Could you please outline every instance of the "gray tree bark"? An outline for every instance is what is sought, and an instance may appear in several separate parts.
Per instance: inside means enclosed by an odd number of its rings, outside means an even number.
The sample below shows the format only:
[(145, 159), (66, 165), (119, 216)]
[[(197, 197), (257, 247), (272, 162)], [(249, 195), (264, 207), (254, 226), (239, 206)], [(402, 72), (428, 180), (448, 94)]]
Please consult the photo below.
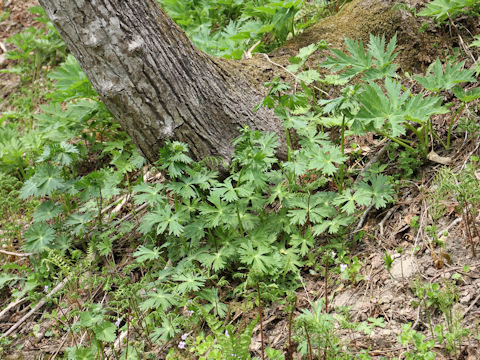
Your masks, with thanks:
[(281, 124), (271, 111), (262, 108), (254, 114), (253, 109), (264, 97), (264, 89), (254, 87), (247, 74), (238, 71), (238, 65), (229, 61), (213, 58), (196, 49), (185, 34), (165, 13), (157, 4), (156, 0), (38, 0), (73, 54), (77, 59), (102, 100), (148, 161), (157, 161), (159, 147), (168, 139), (176, 139), (188, 144), (195, 159), (201, 159), (208, 156), (222, 157), (228, 161), (233, 154), (232, 141), (238, 134), (238, 128), (244, 124), (256, 129), (281, 133)]
[[(254, 129), (276, 132), (283, 142), (284, 132), (279, 121), (271, 111), (263, 108), (254, 114), (253, 108), (262, 101), (266, 91), (262, 84), (283, 69), (260, 57), (244, 61), (229, 61), (211, 57), (196, 49), (183, 32), (158, 5), (156, 0), (38, 0), (77, 59), (103, 101), (148, 160), (155, 161), (158, 157), (158, 148), (169, 138), (186, 142), (197, 160), (209, 156), (222, 157), (228, 161), (233, 154), (232, 141), (238, 134), (238, 126), (247, 125)], [(413, 73), (429, 54), (424, 45), (435, 41), (435, 37), (418, 36), (419, 21), (407, 13), (392, 10), (394, 0), (352, 0), (335, 15), (324, 19), (270, 55), (274, 62), (286, 65), (290, 56), (295, 56), (299, 48), (324, 39), (335, 47), (342, 47), (345, 37), (367, 40), (370, 33), (377, 35), (385, 34), (388, 39), (397, 34), (400, 66)], [(411, 5), (424, 3), (426, 0), (408, 0)], [(279, 155), (285, 158), (284, 144)]]

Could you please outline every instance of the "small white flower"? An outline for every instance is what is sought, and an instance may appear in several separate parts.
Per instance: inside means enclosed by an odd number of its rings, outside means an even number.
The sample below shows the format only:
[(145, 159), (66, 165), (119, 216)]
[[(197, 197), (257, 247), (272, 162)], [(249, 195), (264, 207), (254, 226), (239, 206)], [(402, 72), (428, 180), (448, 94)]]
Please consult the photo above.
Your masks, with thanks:
[(186, 340), (187, 336), (188, 338), (188, 333), (184, 333), (181, 337), (182, 340)]
[(121, 319), (122, 318), (118, 317), (115, 323), (115, 326), (118, 327), (119, 327), (121, 323)]
[(337, 253), (334, 251), (332, 251), (331, 256), (332, 260), (333, 259), (336, 257)]
[(49, 287), (50, 286), (46, 285), (44, 287), (44, 291), (46, 294), (49, 290)]
[(184, 341), (180, 341), (178, 345), (178, 348), (181, 349), (185, 349), (186, 345), (186, 342)]
[(225, 335), (226, 337), (230, 337), (229, 332), (228, 334), (228, 330), (225, 330)]
[(365, 279), (366, 281), (370, 281), (370, 275), (365, 275)]
[(347, 266), (347, 264), (340, 264), (340, 268), (341, 272), (344, 272), (346, 270)]

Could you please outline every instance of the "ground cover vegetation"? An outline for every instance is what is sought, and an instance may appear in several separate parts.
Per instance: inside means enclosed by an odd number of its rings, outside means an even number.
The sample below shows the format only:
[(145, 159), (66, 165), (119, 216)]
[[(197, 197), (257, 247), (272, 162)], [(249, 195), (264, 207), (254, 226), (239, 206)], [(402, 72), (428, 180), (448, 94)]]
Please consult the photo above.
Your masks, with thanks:
[[(469, 42), (463, 40), (462, 21), (479, 16), (480, 5), (475, 0), (435, 0), (420, 9), (405, 7), (438, 31), (455, 33), (460, 39), (457, 48), (445, 42), (445, 57), (433, 60), (424, 74), (401, 73), (396, 62), (396, 37), (371, 36), (368, 43), (346, 38), (343, 51), (321, 42), (302, 48), (286, 68), (296, 79), (294, 86), (277, 78), (267, 84), (268, 95), (260, 105), (272, 108), (284, 124), (289, 158), (281, 162), (275, 155), (279, 142), (275, 135), (243, 128), (235, 143), (235, 155), (222, 176), (215, 169), (221, 160), (192, 161), (186, 144), (172, 141), (160, 150), (162, 160), (148, 165), (96, 95), (80, 67), (40, 7), (31, 8), (37, 23), (8, 38), (7, 65), (0, 71), (20, 77), (17, 90), (4, 100), (0, 123), (1, 298), (4, 305), (0, 320), (16, 311), (2, 329), (0, 349), (3, 358), (36, 358), (35, 350), (51, 359), (299, 359), (466, 359), (471, 348), (479, 345), (478, 323), (465, 321), (478, 299), (462, 312), (458, 308), (469, 273), (476, 272), (475, 257), (479, 238), (478, 209), (480, 202), (478, 101), (480, 90), (475, 84), (480, 70), (475, 55), (480, 44), (480, 34), (471, 34)], [(238, 60), (248, 53), (272, 50), (321, 17), (333, 14), (345, 1), (314, 1), (160, 0), (162, 5), (202, 51)], [(370, 241), (382, 249), (383, 260), (378, 268), (388, 273), (387, 279), (412, 298), (408, 306), (418, 316), (412, 321), (404, 321), (388, 347), (364, 340), (393, 324), (385, 312), (374, 311), (361, 320), (349, 308), (335, 304), (337, 293), (362, 288), (367, 295), (373, 281), (369, 255), (357, 250)], [(417, 187), (426, 210), (404, 224), (415, 237), (396, 246), (376, 242), (367, 218), (384, 218), (379, 224), (383, 236), (385, 222), (405, 199), (408, 186)], [(461, 221), (466, 251), (471, 252), (470, 264), (450, 265), (449, 234)], [(408, 259), (425, 252), (439, 273), (428, 279), (408, 276)], [(367, 143), (379, 151), (370, 163), (362, 153)], [(326, 57), (316, 68), (306, 64), (319, 54)], [(466, 155), (456, 164), (451, 155), (453, 150)], [(281, 332), (266, 330), (283, 319)], [(443, 220), (457, 213), (452, 225), (445, 228)], [(6, 22), (11, 14), (3, 9), (0, 19)], [(406, 238), (404, 229), (394, 233)], [(317, 286), (308, 288), (313, 278)]]

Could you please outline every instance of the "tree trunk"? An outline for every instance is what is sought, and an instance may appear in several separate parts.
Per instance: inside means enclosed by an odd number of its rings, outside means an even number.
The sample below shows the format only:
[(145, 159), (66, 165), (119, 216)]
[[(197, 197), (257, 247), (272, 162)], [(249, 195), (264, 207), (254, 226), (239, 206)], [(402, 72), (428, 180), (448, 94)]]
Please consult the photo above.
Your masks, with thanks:
[(211, 57), (196, 49), (185, 34), (165, 13), (154, 0), (38, 0), (77, 59), (102, 100), (147, 159), (153, 161), (157, 159), (159, 147), (169, 138), (182, 141), (188, 144), (195, 159), (200, 159), (209, 156), (221, 157), (229, 160), (233, 154), (232, 141), (237, 135), (239, 126), (247, 125), (252, 128), (280, 133), (281, 125), (270, 110), (262, 109), (255, 113), (253, 109), (263, 98), (264, 90), (253, 86), (247, 75), (239, 71), (233, 62)]
[[(276, 132), (283, 141), (283, 130), (279, 121), (270, 110), (262, 108), (254, 114), (253, 109), (262, 99), (265, 94), (264, 82), (283, 70), (259, 55), (249, 61), (231, 61), (213, 58), (196, 49), (183, 32), (165, 13), (154, 0), (39, 0), (66, 43), (84, 70), (102, 100), (148, 160), (155, 161), (158, 157), (158, 148), (169, 138), (187, 142), (195, 159), (201, 159), (207, 156), (221, 157), (230, 161), (233, 152), (232, 141), (238, 134), (238, 126), (247, 125), (254, 129)], [(390, 10), (395, 1), (389, 0), (353, 0), (337, 14), (322, 21), (272, 54), (272, 58), (278, 63), (285, 64), (290, 56), (294, 56), (299, 48), (322, 39), (336, 46), (341, 46), (345, 37), (367, 39), (369, 33), (379, 34), (386, 33), (388, 38), (397, 32), (400, 48), (404, 48), (405, 69), (412, 71), (412, 64), (418, 64), (419, 49), (417, 26), (410, 15)], [(280, 157), (285, 157), (285, 145), (280, 149)], [(425, 0), (409, 0), (416, 3)]]

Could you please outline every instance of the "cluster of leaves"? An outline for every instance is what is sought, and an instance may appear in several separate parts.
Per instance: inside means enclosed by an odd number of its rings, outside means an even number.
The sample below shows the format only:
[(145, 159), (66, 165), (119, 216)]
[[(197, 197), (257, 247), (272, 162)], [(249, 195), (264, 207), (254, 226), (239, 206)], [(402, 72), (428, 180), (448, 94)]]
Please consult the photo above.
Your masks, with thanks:
[(240, 59), (246, 51), (258, 41), (261, 42), (255, 47), (255, 51), (267, 51), (272, 49), (285, 41), (289, 35), (294, 33), (295, 28), (294, 24), (295, 16), (302, 6), (304, 1), (300, 0), (279, 1), (273, 0), (250, 1), (236, 0), (158, 0), (173, 20), (183, 28), (191, 40), (201, 49), (210, 54), (229, 58)]
[[(158, 343), (173, 341), (183, 333), (178, 346), (170, 351), (170, 358), (182, 357), (187, 348), (195, 356), (218, 359), (251, 358), (248, 350), (256, 320), (243, 327), (225, 326), (225, 319), (232, 310), (225, 303), (233, 296), (253, 300), (256, 286), (265, 299), (283, 299), (287, 291), (297, 287), (302, 268), (316, 262), (315, 254), (330, 255), (317, 240), (320, 236), (341, 254), (325, 266), (339, 267), (340, 279), (355, 283), (363, 280), (361, 260), (349, 256), (342, 241), (355, 221), (369, 205), (380, 209), (393, 200), (394, 194), (389, 178), (381, 173), (386, 166), (375, 166), (355, 182), (345, 148), (348, 136), (374, 132), (411, 151), (416, 146), (425, 157), (433, 131), (431, 117), (448, 112), (441, 95), (450, 90), (465, 105), (479, 97), (478, 88), (465, 93), (459, 84), (476, 80), (464, 63), (434, 61), (425, 75), (413, 77), (426, 91), (416, 93), (400, 84), (394, 52), (396, 38), (371, 37), (368, 45), (347, 38), (345, 51), (330, 49), (330, 55), (321, 66), (335, 73), (326, 76), (305, 67), (308, 57), (327, 44), (314, 44), (301, 50), (287, 69), (296, 75), (302, 90), (294, 93), (289, 85), (274, 79), (263, 105), (272, 107), (284, 123), (288, 157), (284, 162), (275, 157), (279, 142), (275, 136), (244, 128), (235, 143), (235, 154), (224, 178), (201, 163), (195, 163), (188, 155), (188, 145), (172, 141), (161, 149), (161, 161), (155, 165), (166, 176), (162, 182), (147, 183), (140, 176), (144, 161), (112, 119), (73, 57), (64, 55), (64, 47), (53, 27), (46, 21), (47, 31), (27, 30), (11, 40), (19, 48), (8, 56), (20, 62), (16, 71), (35, 79), (45, 64), (65, 59), (47, 78), (56, 82), (47, 102), (34, 117), (35, 125), (20, 136), (12, 122), (0, 129), (0, 194), (10, 193), (0, 207), (7, 209), (4, 222), (14, 210), (16, 194), (36, 207), (32, 225), (23, 234), (22, 250), (33, 253), (31, 260), (37, 271), (21, 277), (16, 273), (25, 270), (11, 265), (0, 279), (0, 285), (23, 288), (12, 293), (19, 298), (41, 286), (51, 284), (53, 274), (79, 278), (84, 294), (100, 287), (113, 299), (106, 306), (94, 303), (93, 296), (72, 313), (61, 319), (73, 336), (87, 329), (91, 343), (70, 348), (67, 356), (72, 359), (92, 359), (106, 356), (106, 347), (112, 347), (119, 331), (133, 331), (141, 335), (135, 346), (122, 349), (121, 358), (137, 358), (139, 352)], [(294, 19), (303, 1), (178, 1), (162, 0), (162, 4), (199, 47), (215, 55), (238, 58), (259, 39), (257, 50), (268, 50), (294, 32)], [(323, 313), (323, 304), (319, 303), (304, 311), (294, 324), (302, 356), (322, 355), (326, 359), (354, 359), (343, 347), (337, 333), (337, 326), (367, 333), (373, 326), (382, 326), (380, 318), (359, 324)], [(132, 263), (126, 266), (120, 276), (106, 271), (115, 265), (114, 242), (127, 234), (141, 238)], [(430, 358), (432, 344), (406, 326), (399, 342), (417, 348), (405, 354), (408, 358)], [(148, 213), (140, 219), (133, 209), (135, 221), (125, 222), (110, 217), (103, 211), (108, 203), (112, 205), (131, 198), (131, 209), (147, 207)], [(453, 348), (461, 336), (450, 328), (437, 330), (437, 338)], [(338, 87), (337, 98), (319, 99), (317, 83)], [(87, 269), (98, 275), (97, 264), (106, 264), (103, 274), (89, 278), (81, 275)], [(281, 352), (268, 348), (265, 353), (269, 359), (283, 360)], [(145, 276), (133, 283), (128, 276), (137, 270)], [(402, 137), (408, 132), (415, 134), (419, 145)], [(337, 127), (340, 134), (337, 139), (326, 132)], [(212, 335), (202, 332), (205, 320)], [(367, 352), (354, 358), (369, 359)], [(12, 114), (1, 121), (19, 117)]]
[(46, 25), (40, 29), (31, 27), (10, 37), (7, 42), (14, 44), (16, 48), (6, 53), (7, 59), (18, 60), (17, 65), (1, 71), (20, 75), (23, 81), (35, 80), (38, 78), (41, 67), (48, 63), (55, 64), (62, 60), (65, 55), (65, 44), (41, 7), (36, 6), (29, 9), (30, 12), (38, 15), (36, 20)]
[[(458, 84), (475, 81), (474, 69), (465, 69), (465, 62), (447, 61), (444, 65), (437, 59), (428, 69), (425, 75), (414, 76), (414, 78), (425, 90), (417, 94), (401, 84), (396, 70), (398, 65), (394, 63), (396, 56), (394, 52), (396, 43), (396, 35), (387, 44), (384, 37), (378, 37), (371, 35), (369, 44), (365, 47), (361, 41), (347, 39), (345, 43), (346, 51), (330, 49), (330, 54), (320, 66), (335, 72), (324, 77), (315, 69), (302, 69), (307, 58), (318, 49), (325, 49), (325, 44), (313, 44), (301, 50), (289, 68), (305, 85), (315, 82), (324, 83), (339, 87), (336, 98), (316, 99), (314, 92), (304, 86), (301, 94), (279, 96), (280, 101), (296, 101), (302, 112), (312, 111), (318, 124), (325, 127), (339, 126), (341, 135), (340, 144), (343, 149), (345, 136), (362, 134), (373, 132), (389, 139), (410, 151), (418, 150), (425, 158), (431, 146), (430, 138), (437, 137), (431, 119), (436, 115), (449, 113), (448, 106), (443, 103), (442, 93), (452, 90), (455, 96), (464, 104), (477, 99), (480, 95), (477, 88), (466, 93)], [(289, 89), (287, 84), (274, 83), (271, 89), (271, 95)], [(402, 137), (409, 132), (414, 133), (419, 144)], [(446, 142), (439, 140), (445, 147), (449, 148), (453, 116)], [(285, 111), (277, 106), (276, 113), (286, 118)], [(265, 101), (268, 106), (273, 104), (272, 96)], [(419, 87), (414, 85), (411, 89)]]
[(460, 14), (465, 13), (469, 13), (473, 16), (478, 16), (480, 13), (480, 5), (477, 0), (434, 0), (426, 5), (424, 9), (417, 14), (420, 16), (424, 16), (433, 17), (436, 21), (440, 23), (445, 21), (449, 19), (451, 20)]

